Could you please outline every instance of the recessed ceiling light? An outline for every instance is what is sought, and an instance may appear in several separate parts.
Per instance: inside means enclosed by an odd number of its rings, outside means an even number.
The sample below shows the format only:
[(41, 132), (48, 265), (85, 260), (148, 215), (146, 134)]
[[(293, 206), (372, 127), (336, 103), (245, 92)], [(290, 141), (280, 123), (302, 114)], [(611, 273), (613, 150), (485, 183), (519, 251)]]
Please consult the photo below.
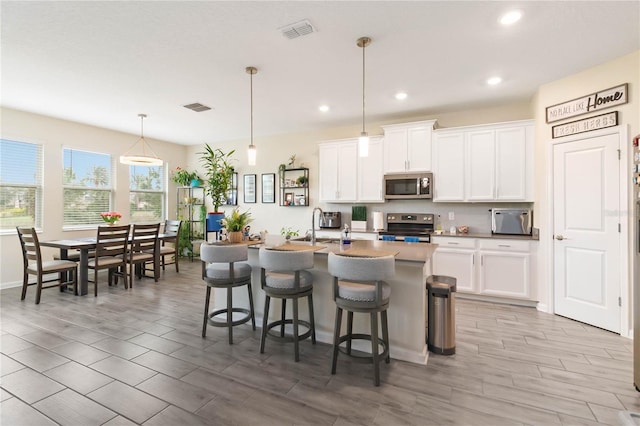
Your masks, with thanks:
[(395, 98), (398, 100), (403, 100), (407, 98), (407, 93), (403, 92), (399, 92), (395, 94)]
[(324, 113), (324, 112), (328, 112), (330, 109), (331, 108), (327, 105), (321, 105), (318, 107), (319, 111), (320, 111)]
[(496, 85), (502, 82), (502, 78), (500, 77), (495, 76), (488, 79), (487, 82), (488, 85)]
[(522, 16), (522, 12), (518, 10), (514, 10), (504, 14), (500, 19), (499, 21), (501, 24), (506, 26), (511, 25), (515, 23), (520, 20)]

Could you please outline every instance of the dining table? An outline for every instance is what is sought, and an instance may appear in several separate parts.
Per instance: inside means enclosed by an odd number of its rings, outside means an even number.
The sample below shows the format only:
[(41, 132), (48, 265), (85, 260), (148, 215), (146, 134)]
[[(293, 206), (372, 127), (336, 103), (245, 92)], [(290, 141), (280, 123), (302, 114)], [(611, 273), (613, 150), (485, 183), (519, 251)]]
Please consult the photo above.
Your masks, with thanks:
[[(88, 292), (88, 279), (89, 269), (88, 264), (90, 251), (96, 248), (96, 237), (82, 237), (84, 238), (65, 239), (59, 240), (41, 241), (38, 243), (42, 246), (56, 248), (60, 250), (60, 259), (65, 260), (69, 258), (69, 250), (78, 250), (80, 256), (79, 260), (78, 281), (78, 295), (86, 295)], [(175, 234), (168, 233), (158, 234), (159, 241), (175, 238)]]

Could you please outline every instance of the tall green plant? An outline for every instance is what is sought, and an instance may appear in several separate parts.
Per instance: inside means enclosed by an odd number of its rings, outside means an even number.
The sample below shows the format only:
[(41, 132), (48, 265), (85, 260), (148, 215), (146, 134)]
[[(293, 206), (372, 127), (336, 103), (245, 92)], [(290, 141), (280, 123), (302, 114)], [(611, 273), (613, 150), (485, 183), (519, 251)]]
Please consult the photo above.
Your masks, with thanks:
[(235, 150), (225, 153), (220, 148), (214, 149), (207, 144), (205, 144), (205, 150), (200, 153), (200, 162), (205, 170), (206, 176), (204, 187), (207, 195), (211, 196), (215, 212), (219, 212), (219, 207), (226, 202), (227, 197), (227, 193), (231, 188), (232, 178), (234, 170), (230, 163), (232, 154), (234, 154)]

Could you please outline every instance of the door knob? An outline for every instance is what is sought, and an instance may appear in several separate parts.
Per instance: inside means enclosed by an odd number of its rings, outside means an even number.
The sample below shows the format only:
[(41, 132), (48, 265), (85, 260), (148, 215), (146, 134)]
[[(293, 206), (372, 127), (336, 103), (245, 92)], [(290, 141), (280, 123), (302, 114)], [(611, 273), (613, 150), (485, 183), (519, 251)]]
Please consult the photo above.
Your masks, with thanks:
[(567, 238), (564, 237), (560, 234), (559, 234), (555, 236), (555, 239), (558, 240), (563, 240)]

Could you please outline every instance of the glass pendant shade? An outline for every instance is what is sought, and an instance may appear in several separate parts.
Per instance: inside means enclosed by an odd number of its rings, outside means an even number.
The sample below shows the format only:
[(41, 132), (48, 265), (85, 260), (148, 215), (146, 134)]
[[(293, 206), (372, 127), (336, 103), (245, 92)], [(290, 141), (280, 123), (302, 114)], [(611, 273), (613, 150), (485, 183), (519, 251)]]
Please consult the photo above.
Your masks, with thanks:
[(369, 138), (367, 133), (362, 131), (361, 135), (358, 140), (358, 148), (359, 156), (362, 157), (368, 157), (369, 149)]
[(140, 166), (160, 166), (164, 164), (163, 160), (159, 158), (151, 148), (148, 142), (145, 140), (143, 132), (143, 120), (148, 116), (145, 114), (138, 114), (141, 120), (141, 135), (137, 142), (126, 152), (120, 157), (120, 163), (129, 165)]
[(256, 161), (257, 153), (255, 145), (251, 144), (248, 148), (248, 165), (250, 166), (254, 166), (256, 165)]

